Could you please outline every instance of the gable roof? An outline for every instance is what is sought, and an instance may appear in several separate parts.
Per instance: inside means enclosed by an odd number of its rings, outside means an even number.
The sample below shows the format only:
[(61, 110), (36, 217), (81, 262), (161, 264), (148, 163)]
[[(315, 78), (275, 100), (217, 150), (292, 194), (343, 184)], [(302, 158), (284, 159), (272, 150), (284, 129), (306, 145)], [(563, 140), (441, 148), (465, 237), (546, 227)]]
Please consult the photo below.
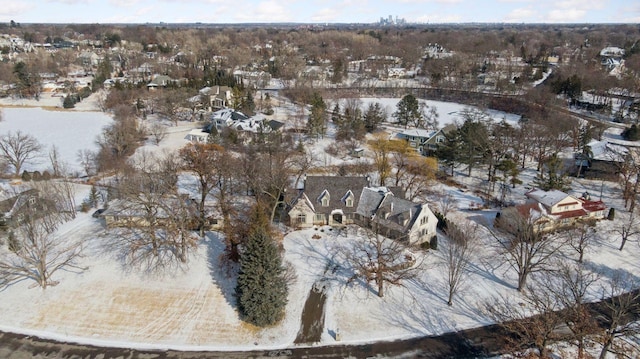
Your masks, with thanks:
[(356, 212), (361, 215), (372, 219), (376, 222), (384, 227), (398, 231), (403, 232), (412, 227), (423, 208), (421, 204), (413, 202), (397, 197), (390, 190), (379, 188), (364, 188)]
[(534, 200), (544, 205), (545, 207), (550, 208), (571, 195), (564, 192), (558, 190), (554, 190), (546, 191), (539, 189), (533, 189), (524, 194), (529, 198)]
[[(305, 180), (303, 192), (316, 210), (316, 213), (329, 213), (336, 209), (340, 209), (346, 212), (354, 212), (354, 208), (357, 208), (359, 199), (364, 188), (369, 185), (368, 177), (352, 176), (308, 176)], [(354, 202), (352, 207), (347, 207), (343, 197), (350, 191), (353, 193)], [(329, 206), (324, 207), (319, 203), (321, 195), (326, 191), (329, 195)]]

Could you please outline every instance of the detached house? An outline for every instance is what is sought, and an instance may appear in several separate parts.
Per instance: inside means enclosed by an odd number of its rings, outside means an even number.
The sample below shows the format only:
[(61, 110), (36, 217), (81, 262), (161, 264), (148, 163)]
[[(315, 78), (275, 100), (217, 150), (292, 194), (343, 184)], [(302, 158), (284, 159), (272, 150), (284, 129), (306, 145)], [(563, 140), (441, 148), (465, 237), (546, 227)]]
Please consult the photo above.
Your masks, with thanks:
[(435, 236), (437, 220), (426, 204), (415, 203), (401, 198), (385, 187), (370, 187), (368, 177), (361, 177), (308, 176), (305, 181), (304, 187), (292, 204), (289, 213), (292, 226), (306, 228), (316, 225), (325, 225), (338, 226), (352, 224), (371, 229), (389, 238), (405, 241), (413, 245), (428, 242)]
[(434, 131), (419, 129), (406, 129), (395, 136), (399, 139), (402, 139), (408, 141), (411, 147), (416, 149), (421, 155), (430, 155), (437, 149), (439, 144), (445, 143), (446, 139), (446, 134), (456, 129), (456, 125), (450, 124), (441, 129)]
[(37, 204), (42, 207), (38, 191), (34, 189), (29, 189), (13, 191), (8, 191), (4, 189), (0, 189), (0, 228), (13, 227), (19, 224), (22, 220), (29, 207)]
[(362, 190), (369, 185), (368, 177), (307, 176), (304, 182), (304, 187), (292, 204), (289, 214), (292, 225), (303, 228), (315, 225), (340, 225), (353, 224), (356, 210), (358, 206)]
[(562, 227), (574, 225), (577, 221), (591, 219), (595, 220), (605, 218), (606, 205), (601, 201), (593, 201), (588, 193), (583, 194), (582, 197), (578, 198), (558, 190), (545, 191), (538, 189), (533, 189), (525, 194), (528, 199), (526, 203), (505, 209), (505, 214), (517, 214), (531, 221), (535, 225), (534, 229), (542, 231), (550, 231)]

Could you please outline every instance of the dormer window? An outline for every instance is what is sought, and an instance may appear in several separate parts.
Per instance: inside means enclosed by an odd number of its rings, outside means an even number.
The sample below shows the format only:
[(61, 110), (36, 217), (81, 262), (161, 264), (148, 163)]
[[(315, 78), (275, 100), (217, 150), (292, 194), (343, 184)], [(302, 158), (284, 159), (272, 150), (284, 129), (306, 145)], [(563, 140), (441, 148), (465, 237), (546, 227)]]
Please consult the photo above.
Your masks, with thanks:
[(353, 207), (354, 205), (354, 195), (350, 189), (342, 198), (342, 202), (344, 203), (346, 207)]
[(318, 199), (322, 206), (323, 207), (327, 207), (329, 206), (330, 196), (328, 191), (326, 190), (324, 190), (321, 194)]

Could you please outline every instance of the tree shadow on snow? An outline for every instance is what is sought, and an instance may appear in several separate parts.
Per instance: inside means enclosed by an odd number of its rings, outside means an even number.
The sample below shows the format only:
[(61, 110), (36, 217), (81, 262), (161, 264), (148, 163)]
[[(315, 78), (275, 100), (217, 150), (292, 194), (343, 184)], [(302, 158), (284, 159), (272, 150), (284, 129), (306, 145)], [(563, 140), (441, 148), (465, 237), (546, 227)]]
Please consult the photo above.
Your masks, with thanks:
[(217, 232), (206, 232), (206, 238), (205, 243), (207, 247), (207, 262), (209, 273), (214, 284), (218, 286), (228, 304), (233, 308), (237, 308), (235, 289), (237, 281), (238, 271), (238, 264), (224, 259), (225, 245), (223, 236)]

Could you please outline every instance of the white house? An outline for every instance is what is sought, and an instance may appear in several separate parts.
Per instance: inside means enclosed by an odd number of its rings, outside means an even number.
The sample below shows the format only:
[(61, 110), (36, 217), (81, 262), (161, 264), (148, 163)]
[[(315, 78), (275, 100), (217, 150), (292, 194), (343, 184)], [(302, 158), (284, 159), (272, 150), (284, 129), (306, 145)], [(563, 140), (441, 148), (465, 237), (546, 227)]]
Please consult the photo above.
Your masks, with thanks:
[(427, 205), (406, 200), (398, 196), (386, 187), (370, 187), (368, 177), (312, 176), (307, 176), (304, 183), (304, 187), (292, 203), (289, 212), (291, 225), (301, 228), (306, 228), (316, 225), (322, 225), (341, 226), (349, 224), (354, 224), (371, 229), (384, 236), (416, 245), (430, 241), (436, 234), (437, 219)]

